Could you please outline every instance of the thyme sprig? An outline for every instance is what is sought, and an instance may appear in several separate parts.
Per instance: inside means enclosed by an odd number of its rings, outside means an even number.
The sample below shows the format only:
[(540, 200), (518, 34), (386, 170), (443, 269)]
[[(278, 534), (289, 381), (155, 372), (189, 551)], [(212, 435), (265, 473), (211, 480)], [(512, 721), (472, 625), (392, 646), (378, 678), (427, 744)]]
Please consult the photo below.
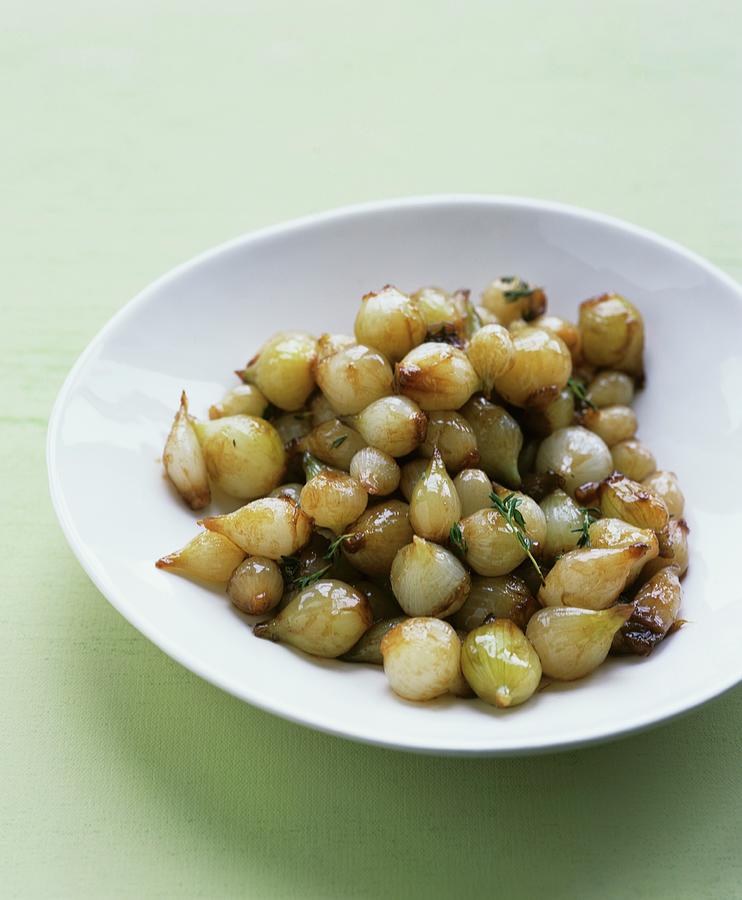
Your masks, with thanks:
[(597, 410), (596, 405), (587, 397), (587, 388), (584, 382), (580, 379), (573, 377), (569, 377), (567, 383), (567, 388), (571, 391), (575, 398), (581, 405), (586, 406), (593, 410)]
[(342, 545), (342, 543), (352, 536), (350, 533), (346, 533), (340, 535), (331, 542), (328, 548), (324, 558), (334, 562), (336, 559)]
[(449, 539), (452, 546), (462, 554), (467, 554), (468, 546), (463, 534), (460, 524), (457, 521), (451, 528), (449, 534)]
[(580, 527), (571, 530), (572, 533), (581, 534), (577, 544), (577, 548), (589, 548), (591, 545), (589, 531), (590, 526), (601, 516), (600, 510), (593, 507), (581, 508), (582, 520)]
[(298, 557), (290, 556), (283, 556), (279, 563), (286, 584), (289, 589), (303, 590), (310, 586), (327, 574), (332, 568), (343, 542), (349, 538), (351, 534), (342, 534), (331, 542), (324, 556), (328, 563), (316, 571), (303, 576), (299, 575), (302, 564)]
[(516, 276), (500, 276), (499, 281), (504, 284), (511, 285), (503, 291), (503, 297), (507, 303), (512, 303), (524, 297), (532, 295), (536, 289), (527, 282)]
[(505, 519), (539, 576), (543, 584), (545, 580), (542, 571), (532, 552), (533, 542), (526, 533), (526, 524), (522, 514), (518, 508), (523, 499), (511, 493), (502, 498), (493, 492), (490, 496), (492, 504)]
[(535, 289), (525, 282), (521, 282), (518, 286), (503, 291), (504, 300), (508, 303), (512, 303), (524, 297), (528, 297), (534, 293)]
[(303, 590), (310, 586), (319, 580), (331, 569), (331, 565), (328, 565), (321, 568), (315, 572), (298, 578), (293, 582), (292, 587), (299, 590)]

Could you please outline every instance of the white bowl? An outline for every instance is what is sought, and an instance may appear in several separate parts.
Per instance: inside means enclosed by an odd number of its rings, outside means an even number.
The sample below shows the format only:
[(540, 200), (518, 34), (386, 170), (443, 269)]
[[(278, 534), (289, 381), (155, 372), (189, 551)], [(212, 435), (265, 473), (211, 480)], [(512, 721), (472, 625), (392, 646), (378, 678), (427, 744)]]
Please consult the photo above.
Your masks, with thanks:
[[(139, 630), (183, 665), (238, 697), (287, 718), (338, 735), (392, 747), (443, 754), (515, 754), (574, 746), (632, 732), (689, 710), (742, 680), (742, 600), (736, 563), (742, 531), (742, 291), (728, 277), (692, 253), (660, 237), (604, 216), (560, 205), (516, 198), (446, 196), (383, 202), (316, 215), (243, 237), (206, 253), (163, 277), (123, 308), (84, 351), (61, 389), (49, 426), (48, 461), (53, 502), (71, 548), (102, 593)], [(223, 594), (154, 568), (154, 559), (184, 544), (196, 531), (195, 518), (164, 481), (159, 458), (181, 389), (187, 388), (193, 412), (200, 416), (234, 379), (231, 370), (243, 364), (272, 331), (288, 328), (350, 331), (360, 295), (390, 282), (408, 291), (426, 283), (477, 290), (503, 271), (516, 273), (546, 287), (550, 310), (574, 320), (580, 300), (609, 290), (624, 293), (643, 310), (647, 332), (647, 387), (637, 401), (641, 437), (654, 450), (660, 466), (678, 473), (687, 501), (691, 551), (682, 614), (691, 622), (645, 659), (612, 659), (583, 682), (549, 687), (520, 708), (501, 712), (478, 702), (448, 698), (417, 706), (394, 697), (380, 668), (319, 660), (255, 638)]]

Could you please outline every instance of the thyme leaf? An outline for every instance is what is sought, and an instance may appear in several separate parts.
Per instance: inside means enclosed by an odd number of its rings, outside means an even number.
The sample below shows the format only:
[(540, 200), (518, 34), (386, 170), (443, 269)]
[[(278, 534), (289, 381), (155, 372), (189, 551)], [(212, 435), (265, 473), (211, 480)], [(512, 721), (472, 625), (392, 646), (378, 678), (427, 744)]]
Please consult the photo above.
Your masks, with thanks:
[(591, 545), (589, 531), (590, 525), (599, 518), (601, 514), (600, 510), (596, 508), (591, 507), (589, 508), (581, 508), (582, 520), (580, 527), (571, 530), (572, 533), (581, 534), (577, 544), (577, 548), (589, 548)]
[(328, 564), (315, 572), (308, 575), (297, 578), (293, 581), (292, 586), (297, 589), (302, 590), (310, 586), (323, 577), (331, 568), (333, 564)]
[(596, 405), (587, 397), (587, 388), (584, 382), (580, 379), (573, 377), (569, 377), (567, 383), (567, 387), (572, 393), (579, 404), (586, 406), (593, 410), (597, 410)]
[(452, 546), (463, 554), (466, 554), (468, 548), (467, 543), (464, 538), (460, 523), (456, 522), (451, 528), (449, 534), (449, 539)]
[(346, 533), (339, 536), (331, 542), (323, 558), (333, 561), (335, 560), (340, 550), (342, 543), (352, 536), (350, 533)]
[(527, 297), (533, 294), (535, 289), (531, 287), (527, 283), (523, 282), (520, 286), (505, 290), (503, 293), (504, 298), (507, 303), (512, 303), (524, 297)]

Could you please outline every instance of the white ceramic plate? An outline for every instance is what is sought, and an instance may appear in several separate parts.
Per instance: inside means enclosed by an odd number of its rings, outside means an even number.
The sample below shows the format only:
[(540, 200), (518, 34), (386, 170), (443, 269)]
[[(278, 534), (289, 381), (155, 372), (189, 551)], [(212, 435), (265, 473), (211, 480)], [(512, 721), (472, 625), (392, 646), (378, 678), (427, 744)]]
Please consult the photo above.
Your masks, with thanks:
[[(742, 523), (742, 291), (728, 277), (703, 260), (665, 239), (607, 217), (555, 204), (514, 198), (446, 196), (376, 203), (318, 215), (242, 237), (177, 268), (132, 300), (90, 344), (71, 372), (57, 400), (49, 426), (48, 459), (52, 497), (64, 532), (83, 567), (110, 602), (139, 630), (186, 667), (233, 694), (281, 716), (335, 734), (392, 747), (436, 753), (513, 754), (573, 746), (632, 732), (679, 714), (715, 696), (742, 679), (742, 599), (736, 567)], [(514, 272), (546, 287), (550, 310), (574, 320), (580, 300), (605, 291), (620, 291), (638, 304), (646, 320), (648, 384), (637, 403), (641, 437), (654, 451), (661, 467), (676, 470), (686, 495), (692, 556), (682, 613), (691, 622), (647, 659), (610, 660), (590, 678), (570, 685), (552, 686), (518, 709), (500, 712), (477, 701), (446, 699), (419, 706), (395, 698), (379, 668), (317, 660), (255, 638), (221, 593), (155, 569), (153, 560), (185, 543), (195, 532), (195, 518), (164, 481), (158, 460), (182, 388), (187, 388), (193, 413), (200, 414), (236, 379), (229, 373), (248, 359), (271, 332), (287, 328), (350, 331), (360, 295), (390, 282), (408, 291), (426, 283), (478, 289), (501, 272)]]

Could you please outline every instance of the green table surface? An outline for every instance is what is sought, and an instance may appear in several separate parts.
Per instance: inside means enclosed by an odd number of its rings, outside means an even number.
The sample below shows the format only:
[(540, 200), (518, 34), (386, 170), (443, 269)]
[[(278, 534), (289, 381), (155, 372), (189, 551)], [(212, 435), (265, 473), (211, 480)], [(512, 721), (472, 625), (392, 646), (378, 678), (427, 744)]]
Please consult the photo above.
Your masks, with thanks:
[(227, 696), (171, 661), (123, 620), (94, 588), (69, 551), (48, 500), (44, 452), (47, 416), (63, 378), (84, 346), (118, 308), (157, 275), (205, 248), (252, 229), (324, 208), (376, 198), (450, 191), (523, 194), (575, 203), (626, 218), (685, 243), (740, 279), (742, 272), (741, 6), (730, 2), (372, 2), (89, 2), (3, 4), (0, 63), (4, 136), (0, 146), (2, 193), (1, 410), (2, 506), (2, 674), (0, 894), (6, 897), (380, 897), (721, 898), (742, 896), (740, 837), (742, 689), (678, 721), (617, 743), (551, 756), (501, 760), (434, 759), (361, 746), (289, 724)]

